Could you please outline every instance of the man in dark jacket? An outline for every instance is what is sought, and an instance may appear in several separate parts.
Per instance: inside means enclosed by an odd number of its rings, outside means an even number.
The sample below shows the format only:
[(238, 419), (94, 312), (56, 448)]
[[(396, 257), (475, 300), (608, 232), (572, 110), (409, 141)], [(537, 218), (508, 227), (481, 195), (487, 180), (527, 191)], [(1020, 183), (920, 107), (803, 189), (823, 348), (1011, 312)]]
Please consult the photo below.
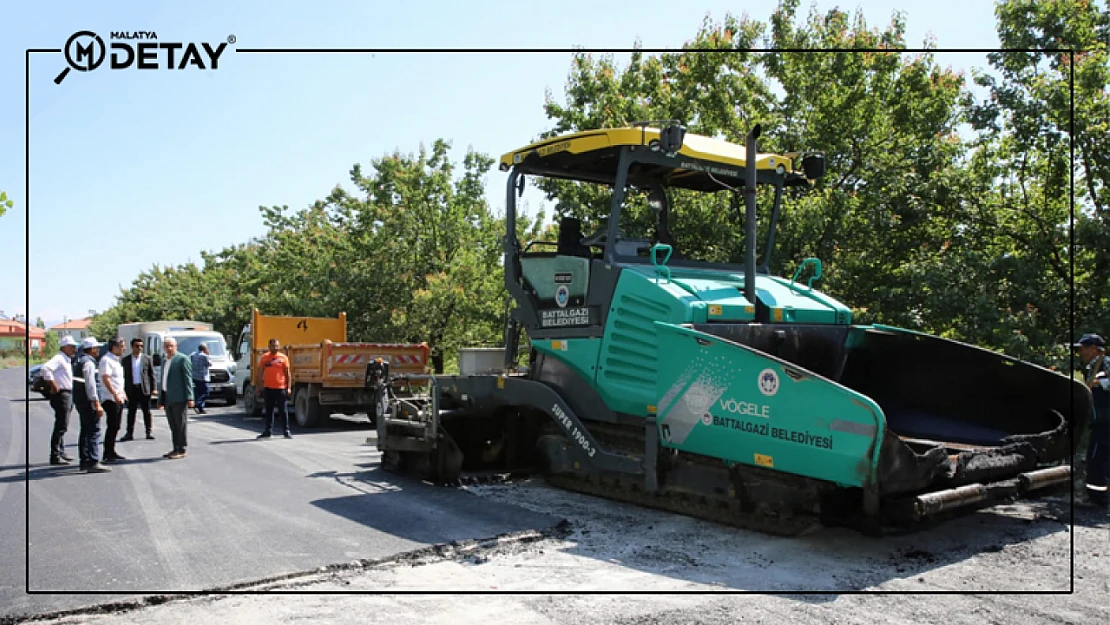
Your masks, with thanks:
[(1087, 454), (1086, 481), (1086, 490), (1090, 503), (1100, 506), (1107, 506), (1110, 502), (1110, 358), (1106, 353), (1106, 341), (1098, 334), (1086, 334), (1074, 346), (1078, 351), (1079, 358), (1085, 369), (1085, 382), (1091, 390), (1094, 407), (1090, 429), (1090, 435)]
[(172, 435), (173, 450), (163, 456), (169, 459), (178, 459), (186, 457), (187, 408), (194, 407), (194, 390), (191, 359), (177, 351), (176, 340), (171, 337), (166, 337), (163, 342), (165, 357), (162, 364), (162, 378), (159, 382), (158, 398), (160, 407), (164, 408)]
[(119, 442), (132, 441), (137, 411), (142, 408), (147, 440), (153, 440), (152, 429), (152, 421), (150, 401), (155, 385), (153, 365), (151, 357), (143, 352), (144, 344), (142, 339), (134, 338), (131, 342), (131, 353), (120, 360), (124, 371), (126, 396), (128, 405), (126, 434)]

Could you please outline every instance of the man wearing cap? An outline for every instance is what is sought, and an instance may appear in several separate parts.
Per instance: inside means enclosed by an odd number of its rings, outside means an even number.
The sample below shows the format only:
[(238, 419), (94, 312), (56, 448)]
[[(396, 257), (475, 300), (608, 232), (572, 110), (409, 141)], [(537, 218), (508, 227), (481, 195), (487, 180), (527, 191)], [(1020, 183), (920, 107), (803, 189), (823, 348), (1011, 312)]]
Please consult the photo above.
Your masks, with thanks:
[(1098, 334), (1085, 334), (1074, 346), (1078, 351), (1078, 356), (1086, 371), (1085, 382), (1092, 392), (1094, 408), (1090, 429), (1090, 435), (1087, 454), (1086, 485), (1088, 498), (1091, 503), (1101, 506), (1107, 506), (1110, 501), (1110, 416), (1110, 358), (1106, 353), (1106, 341)]
[(105, 413), (100, 404), (97, 360), (99, 349), (99, 342), (93, 337), (86, 337), (81, 344), (81, 351), (74, 362), (73, 381), (74, 403), (80, 418), (80, 428), (78, 441), (80, 468), (89, 473), (109, 472), (110, 469), (100, 464), (99, 451), (100, 427), (100, 419)]
[(77, 351), (77, 343), (71, 336), (67, 335), (60, 340), (60, 352), (43, 365), (41, 370), (43, 379), (50, 386), (50, 405), (54, 411), (55, 421), (51, 440), (50, 465), (67, 465), (73, 460), (64, 452), (64, 436), (68, 430), (69, 416), (73, 407), (72, 391), (73, 387), (72, 360)]

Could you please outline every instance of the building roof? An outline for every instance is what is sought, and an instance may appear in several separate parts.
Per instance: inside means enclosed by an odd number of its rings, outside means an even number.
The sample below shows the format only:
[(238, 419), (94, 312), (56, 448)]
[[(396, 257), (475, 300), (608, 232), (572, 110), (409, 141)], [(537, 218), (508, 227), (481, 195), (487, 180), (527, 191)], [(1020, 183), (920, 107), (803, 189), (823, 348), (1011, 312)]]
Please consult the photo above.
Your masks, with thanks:
[(71, 320), (65, 323), (56, 325), (49, 328), (51, 330), (82, 330), (87, 328), (93, 319), (89, 317), (87, 318)]
[(45, 339), (46, 330), (37, 327), (31, 326), (28, 333), (28, 326), (22, 322), (11, 320), (0, 320), (0, 336), (4, 336), (11, 337), (15, 336), (22, 337), (28, 337), (32, 339), (38, 338)]

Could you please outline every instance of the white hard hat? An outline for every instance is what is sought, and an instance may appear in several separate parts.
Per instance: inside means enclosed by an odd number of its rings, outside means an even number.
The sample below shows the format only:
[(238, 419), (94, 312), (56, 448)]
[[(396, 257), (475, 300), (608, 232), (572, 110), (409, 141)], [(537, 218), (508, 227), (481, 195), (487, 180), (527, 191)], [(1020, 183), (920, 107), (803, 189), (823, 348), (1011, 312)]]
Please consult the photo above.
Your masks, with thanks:
[(65, 335), (60, 339), (59, 347), (73, 346), (77, 346), (77, 342), (73, 337), (69, 335)]
[(95, 337), (91, 337), (91, 336), (84, 339), (81, 344), (81, 349), (87, 349), (99, 346), (99, 342)]

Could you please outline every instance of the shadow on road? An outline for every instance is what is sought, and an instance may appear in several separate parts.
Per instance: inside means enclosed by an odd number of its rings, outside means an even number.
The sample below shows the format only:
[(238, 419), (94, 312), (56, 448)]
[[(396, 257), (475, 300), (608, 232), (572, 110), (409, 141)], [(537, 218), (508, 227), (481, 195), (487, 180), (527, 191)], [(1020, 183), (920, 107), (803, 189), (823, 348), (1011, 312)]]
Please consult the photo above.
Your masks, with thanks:
[(234, 439), (221, 440), (217, 441), (211, 441), (207, 444), (212, 445), (216, 445), (235, 444), (246, 443), (261, 442), (255, 437), (250, 438)]
[(37, 481), (45, 479), (79, 475), (87, 475), (75, 463), (70, 465), (51, 465), (36, 467), (33, 464), (30, 472), (22, 471), (20, 473), (8, 476), (0, 477), (0, 483), (9, 483), (29, 481)]
[[(9, 483), (40, 480), (73, 475), (87, 475), (84, 471), (80, 469), (76, 461), (68, 465), (51, 465), (44, 463), (30, 465), (30, 472), (25, 465), (13, 465), (0, 467), (0, 472), (10, 470), (16, 470), (20, 472), (6, 476), (0, 476), (0, 483)], [(104, 463), (105, 466), (113, 470), (124, 470), (126, 466), (148, 464), (158, 462), (167, 462), (171, 460), (160, 458), (148, 458), (128, 459), (114, 463)]]
[(1058, 495), (1035, 500), (1031, 505), (1038, 518), (1053, 519), (1065, 524), (1098, 529), (1110, 529), (1110, 508), (1097, 508), (1085, 503), (1079, 496), (1075, 497), (1073, 516), (1072, 501), (1068, 495)]
[(76, 464), (70, 465), (32, 465), (29, 472), (25, 466), (19, 466), (19, 473), (0, 477), (0, 483), (7, 483), (24, 482), (25, 480), (34, 481), (78, 473), (79, 471)]
[[(563, 520), (559, 517), (529, 510), (510, 504), (493, 502), (459, 489), (435, 487), (416, 480), (390, 474), (376, 468), (352, 473), (329, 471), (310, 474), (309, 478), (334, 479), (357, 492), (348, 496), (316, 500), (309, 503), (325, 511), (397, 537), (428, 544), (435, 544), (529, 530), (543, 531), (555, 527)], [(476, 534), (475, 528), (488, 528)]]
[[(352, 417), (340, 416), (334, 416), (319, 427), (305, 428), (298, 426), (294, 418), (290, 415), (291, 432), (295, 435), (310, 435), (316, 433), (322, 433), (365, 430), (372, 430), (368, 419), (357, 415)], [(210, 413), (203, 415), (190, 415), (190, 420), (200, 422), (214, 422), (251, 432), (253, 436), (257, 436), (262, 431), (264, 424), (262, 418), (248, 417), (243, 411), (233, 412)], [(275, 418), (274, 431), (280, 437), (280, 425)]]

